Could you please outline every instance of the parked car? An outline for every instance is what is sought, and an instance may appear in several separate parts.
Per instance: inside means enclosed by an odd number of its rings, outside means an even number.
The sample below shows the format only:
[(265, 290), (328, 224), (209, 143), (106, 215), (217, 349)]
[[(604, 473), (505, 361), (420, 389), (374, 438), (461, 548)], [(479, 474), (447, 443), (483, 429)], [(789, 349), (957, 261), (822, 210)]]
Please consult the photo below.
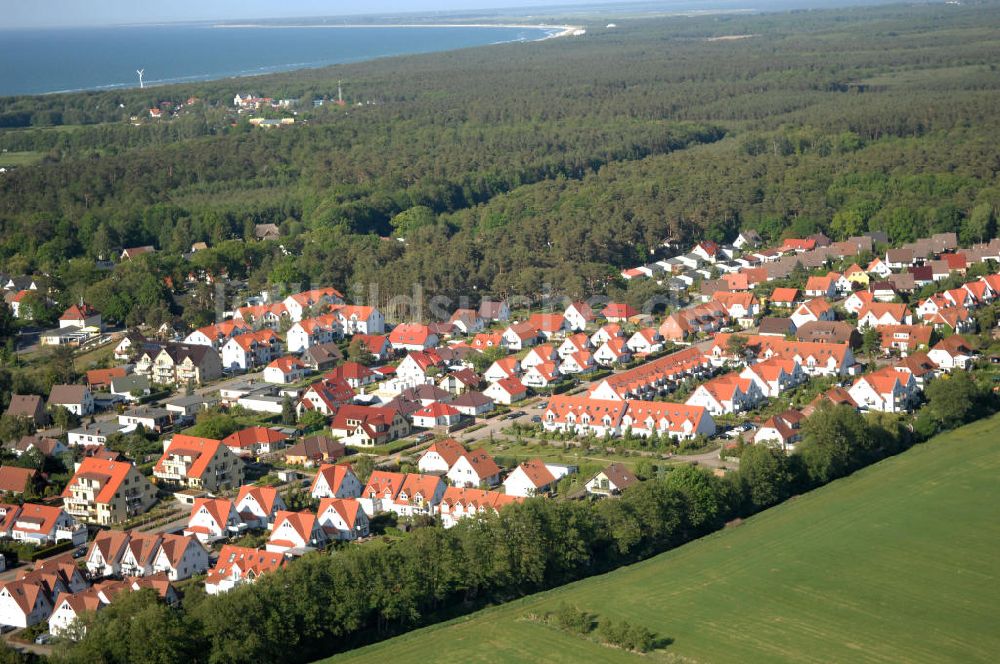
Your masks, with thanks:
[(541, 423), (542, 419), (540, 416), (536, 415), (531, 418), (532, 423)]
[(45, 645), (51, 642), (52, 636), (50, 632), (46, 632), (39, 635), (35, 640), (35, 644), (40, 645)]

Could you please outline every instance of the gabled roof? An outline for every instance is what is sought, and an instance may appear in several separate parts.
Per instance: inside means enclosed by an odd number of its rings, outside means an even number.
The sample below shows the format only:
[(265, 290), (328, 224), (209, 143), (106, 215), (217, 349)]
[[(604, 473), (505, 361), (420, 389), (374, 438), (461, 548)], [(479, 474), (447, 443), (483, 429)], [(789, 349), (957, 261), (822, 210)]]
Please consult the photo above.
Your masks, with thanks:
[(542, 460), (537, 458), (520, 463), (519, 468), (536, 490), (554, 483), (555, 478), (545, 465)]
[(620, 463), (613, 463), (601, 471), (616, 488), (623, 489), (638, 483), (638, 479), (627, 466)]
[(463, 445), (457, 441), (450, 438), (433, 443), (421, 456), (424, 456), (432, 452), (436, 452), (445, 462), (449, 468), (460, 458), (467, 455), (467, 451)]
[(320, 517), (331, 508), (343, 519), (349, 529), (354, 529), (358, 514), (362, 509), (360, 504), (356, 499), (350, 498), (345, 499), (331, 498), (325, 498), (320, 500), (317, 513)]
[(231, 510), (233, 506), (231, 500), (220, 498), (197, 498), (193, 504), (189, 517), (191, 520), (204, 508), (220, 527), (225, 528)]
[(182, 434), (175, 434), (161, 457), (154, 467), (154, 471), (162, 471), (166, 460), (172, 455), (187, 456), (191, 457), (192, 461), (187, 473), (187, 477), (199, 478), (203, 476), (208, 466), (222, 445), (221, 441)]
[(227, 446), (233, 448), (239, 448), (252, 447), (258, 445), (279, 443), (288, 439), (288, 436), (280, 432), (270, 428), (261, 426), (255, 426), (240, 430), (223, 439), (222, 443)]
[(349, 475), (353, 475), (353, 468), (348, 464), (343, 464), (339, 465), (333, 464), (322, 464), (319, 468), (311, 486), (309, 491), (314, 491), (321, 477), (325, 481), (330, 490), (335, 493), (338, 491), (344, 481)]
[(263, 486), (245, 485), (240, 488), (236, 501), (236, 505), (240, 505), (248, 495), (261, 507), (264, 512), (269, 514), (273, 511), (276, 502), (279, 496), (278, 491), (275, 487), (269, 486)]
[(775, 288), (771, 296), (771, 302), (788, 303), (792, 303), (796, 301), (798, 296), (798, 289), (781, 287), (782, 288)]
[(100, 490), (95, 498), (97, 503), (109, 503), (112, 499), (133, 466), (129, 463), (105, 460), (94, 457), (87, 457), (82, 460), (78, 469), (62, 494), (64, 498), (71, 496), (74, 485), (82, 478), (100, 481)]

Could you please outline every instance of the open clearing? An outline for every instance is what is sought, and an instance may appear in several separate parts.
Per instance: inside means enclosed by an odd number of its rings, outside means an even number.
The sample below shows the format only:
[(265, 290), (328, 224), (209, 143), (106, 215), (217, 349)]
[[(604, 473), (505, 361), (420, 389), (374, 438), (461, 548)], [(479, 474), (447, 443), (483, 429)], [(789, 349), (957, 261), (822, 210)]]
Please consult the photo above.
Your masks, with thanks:
[(627, 619), (675, 641), (664, 650), (645, 657), (652, 661), (734, 662), (948, 662), (994, 661), (1000, 646), (1000, 479), (1000, 416), (967, 426), (750, 519), (744, 523), (636, 565), (415, 632), (333, 658), (331, 662), (526, 662), (639, 661), (643, 658), (521, 619), (525, 614), (552, 611), (563, 601), (606, 618)]

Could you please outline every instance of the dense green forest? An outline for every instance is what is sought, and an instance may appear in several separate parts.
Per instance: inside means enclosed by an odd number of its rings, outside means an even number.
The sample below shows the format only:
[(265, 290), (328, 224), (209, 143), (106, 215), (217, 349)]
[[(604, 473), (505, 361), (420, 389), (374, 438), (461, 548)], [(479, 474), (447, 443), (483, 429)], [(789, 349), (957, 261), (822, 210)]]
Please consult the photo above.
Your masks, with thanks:
[[(837, 238), (877, 228), (899, 243), (929, 231), (957, 230), (967, 242), (993, 234), (1000, 197), (998, 171), (1000, 4), (989, 4), (880, 7), (749, 16), (678, 17), (620, 23), (616, 30), (591, 29), (586, 36), (408, 57), (256, 78), (124, 91), (0, 99), (0, 149), (38, 154), (38, 162), (0, 176), (0, 270), (48, 273), (66, 301), (84, 296), (121, 323), (158, 322), (180, 312), (161, 276), (178, 281), (194, 269), (248, 279), (251, 287), (310, 280), (350, 291), (354, 283), (377, 284), (383, 297), (408, 291), (419, 280), (427, 293), (536, 294), (543, 282), (570, 296), (622, 288), (617, 270), (643, 262), (665, 240), (732, 239), (740, 227), (754, 227), (770, 239), (822, 230)], [(264, 131), (232, 113), (232, 96), (247, 89), (276, 98), (302, 98), (296, 125)], [(110, 274), (93, 266), (122, 248), (154, 244), (160, 253)], [(182, 101), (192, 96), (201, 100), (170, 120), (149, 121), (147, 109), (165, 100)], [(312, 108), (311, 99), (332, 95), (340, 78), (348, 82), (350, 105)], [(279, 224), (281, 242), (252, 242), (255, 223)], [(212, 247), (187, 259), (180, 258), (198, 240)]]

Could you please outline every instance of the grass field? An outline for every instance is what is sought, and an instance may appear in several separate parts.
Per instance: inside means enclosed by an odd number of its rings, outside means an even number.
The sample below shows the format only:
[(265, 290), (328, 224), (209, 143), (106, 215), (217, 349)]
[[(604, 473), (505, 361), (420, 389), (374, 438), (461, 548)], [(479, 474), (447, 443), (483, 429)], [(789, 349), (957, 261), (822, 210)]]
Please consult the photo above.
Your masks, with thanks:
[(599, 662), (633, 661), (642, 658), (522, 619), (525, 614), (552, 611), (563, 601), (604, 618), (627, 619), (675, 641), (665, 649), (644, 657), (654, 661), (717, 662), (950, 662), (994, 661), (1000, 649), (1000, 480), (1000, 417), (962, 428), (713, 535), (639, 564), (335, 657), (332, 662)]
[(21, 167), (31, 165), (41, 160), (44, 155), (40, 152), (4, 152), (0, 154), (0, 167)]

